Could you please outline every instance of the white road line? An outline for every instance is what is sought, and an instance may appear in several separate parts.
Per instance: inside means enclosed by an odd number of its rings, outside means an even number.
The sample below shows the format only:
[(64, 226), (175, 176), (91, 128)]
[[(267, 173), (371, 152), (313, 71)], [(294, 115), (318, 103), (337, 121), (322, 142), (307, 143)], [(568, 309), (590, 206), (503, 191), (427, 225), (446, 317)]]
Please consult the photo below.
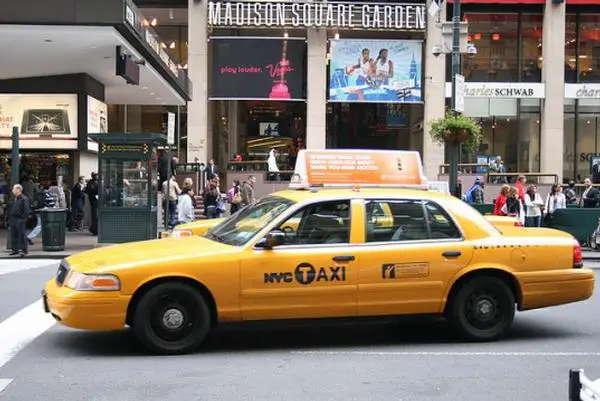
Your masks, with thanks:
[(58, 265), (59, 262), (57, 260), (49, 259), (27, 260), (17, 259), (14, 260), (10, 259), (0, 260), (0, 276), (11, 273), (23, 271), (37, 268), (46, 267), (54, 265)]
[(307, 355), (346, 355), (369, 356), (458, 356), (496, 356), (519, 357), (531, 356), (532, 357), (600, 357), (600, 352), (437, 352), (433, 351), (429, 352), (425, 351), (421, 352), (383, 351), (291, 351), (292, 354)]
[(2, 393), (8, 386), (13, 380), (14, 379), (0, 379), (0, 393)]
[(55, 324), (55, 321), (50, 314), (46, 314), (43, 309), (43, 302), (41, 299), (26, 307), (0, 323), (0, 369), (7, 363), (20, 351), (32, 341)]

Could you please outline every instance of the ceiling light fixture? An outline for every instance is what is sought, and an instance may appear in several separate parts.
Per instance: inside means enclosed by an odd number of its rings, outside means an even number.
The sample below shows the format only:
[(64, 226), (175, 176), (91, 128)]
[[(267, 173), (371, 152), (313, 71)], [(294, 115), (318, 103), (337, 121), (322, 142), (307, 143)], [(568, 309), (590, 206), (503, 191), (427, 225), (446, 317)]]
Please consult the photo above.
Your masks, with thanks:
[(289, 33), (287, 32), (284, 33), (284, 38), (287, 38), (285, 39), (289, 38)]
[(188, 64), (186, 63), (183, 67), (183, 69), (188, 69)]
[(169, 48), (171, 49), (175, 49), (176, 45), (175, 41), (174, 41), (170, 43)]
[(334, 36), (335, 38), (335, 40), (339, 40), (340, 36), (339, 33), (336, 32)]
[(166, 49), (167, 47), (167, 45), (163, 42), (161, 42), (161, 47)]
[(150, 23), (151, 26), (156, 26), (157, 24), (157, 19), (155, 18), (153, 18)]

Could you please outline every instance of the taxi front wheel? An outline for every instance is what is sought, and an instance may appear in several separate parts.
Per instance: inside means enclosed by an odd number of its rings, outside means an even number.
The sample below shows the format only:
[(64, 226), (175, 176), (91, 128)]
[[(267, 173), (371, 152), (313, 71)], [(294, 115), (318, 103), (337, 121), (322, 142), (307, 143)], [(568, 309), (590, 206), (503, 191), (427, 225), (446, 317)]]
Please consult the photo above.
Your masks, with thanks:
[(501, 337), (509, 328), (514, 320), (515, 310), (515, 296), (507, 284), (501, 279), (494, 277), (481, 276), (472, 279), (461, 287), (451, 302), (449, 317), (450, 321), (464, 338), (471, 341), (492, 341)]
[(149, 290), (142, 298), (136, 308), (132, 324), (132, 328), (136, 336), (141, 343), (153, 352), (163, 354), (178, 354), (185, 353), (195, 350), (202, 342), (208, 334), (210, 327), (210, 310), (202, 295), (192, 287), (184, 283), (172, 282), (159, 285)]

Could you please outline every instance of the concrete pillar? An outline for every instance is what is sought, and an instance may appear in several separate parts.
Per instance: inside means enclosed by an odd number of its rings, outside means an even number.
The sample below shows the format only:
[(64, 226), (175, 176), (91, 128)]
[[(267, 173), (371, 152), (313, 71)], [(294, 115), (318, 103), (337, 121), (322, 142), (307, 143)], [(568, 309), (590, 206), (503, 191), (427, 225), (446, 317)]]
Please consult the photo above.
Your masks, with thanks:
[[(424, 85), (424, 113), (423, 136), (423, 149), (422, 154), (425, 174), (429, 180), (437, 180), (438, 173), (440, 165), (444, 164), (444, 146), (433, 142), (429, 134), (429, 124), (432, 120), (443, 117), (445, 113), (445, 101), (446, 56), (442, 55), (436, 57), (431, 52), (432, 45), (442, 45), (442, 33), (441, 28), (434, 18), (427, 14), (426, 43), (423, 56), (425, 64)], [(446, 16), (445, 5), (440, 10), (438, 21), (446, 21)], [(433, 0), (427, 0), (427, 6), (428, 8)]]
[(542, 107), (540, 160), (540, 173), (557, 174), (561, 181), (563, 174), (563, 157), (564, 139), (563, 135), (564, 125), (564, 74), (565, 56), (564, 52), (565, 36), (566, 2), (556, 5), (552, 4), (552, 0), (546, 0), (543, 24), (543, 35), (542, 52), (543, 56), (542, 75), (542, 80), (545, 84), (545, 97)]
[(327, 33), (325, 29), (308, 28), (307, 31), (307, 96), (306, 149), (326, 149), (326, 139), (327, 79), (327, 70), (326, 66), (327, 54)]
[(125, 132), (129, 132), (136, 133), (142, 132), (142, 106), (138, 105), (124, 105), (125, 109), (126, 117), (125, 121), (126, 123)]
[(228, 159), (231, 158), (234, 153), (238, 151), (239, 126), (238, 121), (239, 105), (239, 101), (228, 101), (228, 123), (229, 133), (227, 155)]
[(188, 102), (187, 108), (188, 112), (187, 137), (187, 161), (193, 161), (196, 157), (203, 162), (207, 162), (209, 158), (208, 140), (208, 126), (210, 122), (208, 118), (207, 108), (208, 102), (208, 70), (207, 9), (207, 0), (188, 0), (188, 73), (193, 85), (192, 101)]

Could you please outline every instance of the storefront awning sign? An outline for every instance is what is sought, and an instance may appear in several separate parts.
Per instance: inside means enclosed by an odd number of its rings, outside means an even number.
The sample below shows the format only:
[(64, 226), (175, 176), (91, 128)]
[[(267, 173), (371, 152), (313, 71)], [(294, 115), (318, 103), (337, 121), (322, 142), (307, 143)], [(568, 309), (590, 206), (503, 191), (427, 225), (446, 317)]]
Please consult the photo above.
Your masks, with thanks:
[(293, 2), (237, 1), (209, 1), (208, 6), (208, 24), (213, 27), (262, 28), (312, 28), (316, 27), (346, 29), (424, 31), (426, 26), (426, 4), (385, 3), (370, 4), (351, 2)]

